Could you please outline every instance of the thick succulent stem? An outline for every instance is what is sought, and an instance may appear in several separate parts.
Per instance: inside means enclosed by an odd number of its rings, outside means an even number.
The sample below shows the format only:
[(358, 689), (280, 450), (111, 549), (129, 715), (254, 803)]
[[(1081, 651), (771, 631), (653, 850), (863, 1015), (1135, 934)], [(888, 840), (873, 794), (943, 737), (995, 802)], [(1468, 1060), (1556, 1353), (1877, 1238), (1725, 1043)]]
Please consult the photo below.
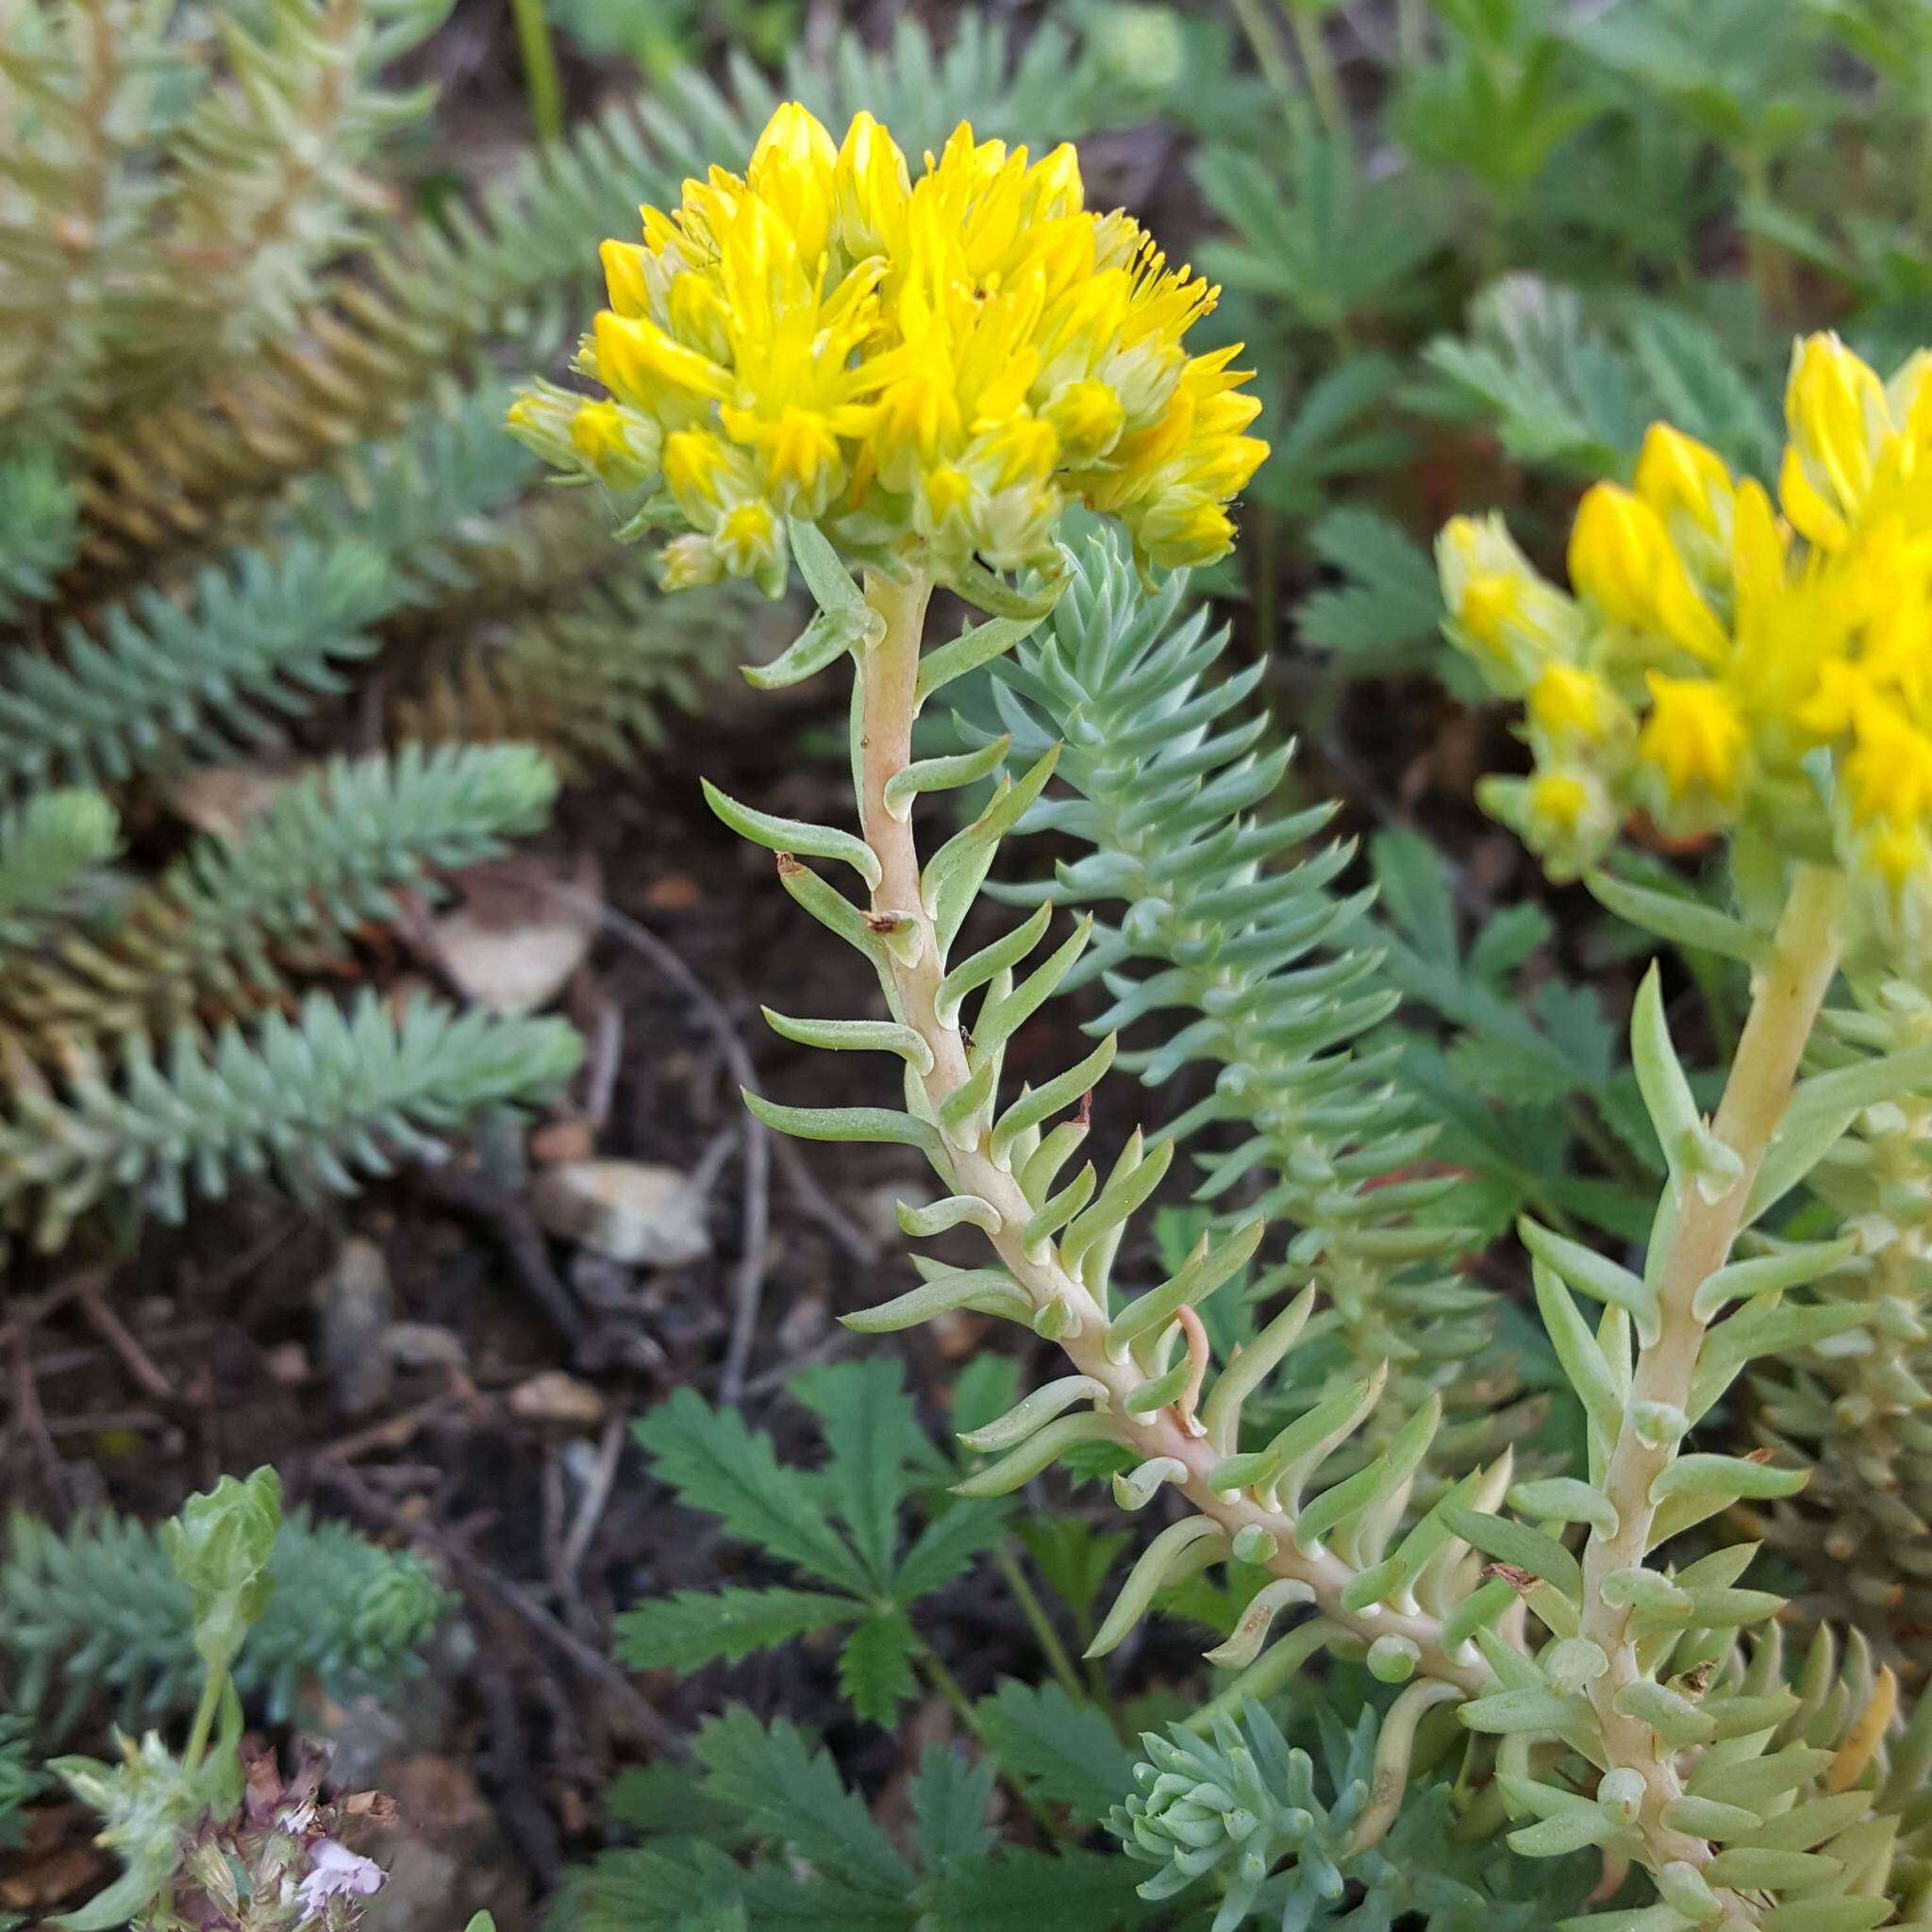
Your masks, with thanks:
[[(1385, 1636), (1407, 1639), (1420, 1651), (1419, 1672), (1474, 1697), (1493, 1687), (1493, 1674), (1472, 1645), (1445, 1646), (1438, 1618), (1376, 1604), (1360, 1610), (1343, 1608), (1342, 1592), (1357, 1575), (1354, 1567), (1327, 1547), (1299, 1548), (1292, 1521), (1244, 1492), (1224, 1494), (1210, 1487), (1209, 1474), (1222, 1457), (1206, 1438), (1191, 1430), (1174, 1406), (1141, 1417), (1129, 1414), (1125, 1399), (1141, 1378), (1129, 1363), (1114, 1360), (1104, 1344), (1108, 1315), (1050, 1245), (1030, 1255), (1022, 1235), (1034, 1211), (1011, 1171), (992, 1158), (985, 1124), (970, 1122), (946, 1141), (958, 1189), (992, 1204), (1000, 1223), (990, 1238), (1002, 1262), (1038, 1308), (1058, 1303), (1070, 1318), (1059, 1342), (1076, 1368), (1108, 1389), (1108, 1409), (1118, 1440), (1141, 1458), (1173, 1457), (1189, 1473), (1176, 1486), (1194, 1508), (1232, 1536), (1252, 1525), (1271, 1534), (1277, 1545), (1267, 1565), (1275, 1575), (1307, 1584), (1323, 1613), (1369, 1642)], [(910, 817), (897, 818), (886, 804), (886, 785), (909, 764), (921, 638), (930, 585), (922, 579), (895, 580), (874, 573), (867, 577), (866, 597), (886, 624), (883, 636), (860, 656), (859, 784), (862, 835), (879, 861), (880, 880), (873, 894), (874, 911), (912, 921), (918, 942), (893, 950), (888, 964), (900, 1018), (927, 1042), (934, 1064), (923, 1079), (932, 1115), (969, 1078), (967, 1045), (957, 1023), (940, 1018), (938, 998), (942, 973), (929, 910), (921, 903), (919, 849)]]
[(1679, 1206), (1656, 1278), (1661, 1315), (1657, 1340), (1638, 1355), (1630, 1403), (1602, 1486), (1617, 1514), (1615, 1531), (1593, 1530), (1584, 1553), (1581, 1634), (1603, 1650), (1609, 1666), (1590, 1689), (1612, 1765), (1637, 1770), (1646, 1782), (1640, 1824), (1661, 1862), (1682, 1860), (1702, 1867), (1713, 1855), (1705, 1840), (1670, 1829), (1659, 1814), (1682, 1791), (1674, 1757), (1643, 1721), (1620, 1713), (1615, 1698), (1642, 1675), (1628, 1628), (1632, 1609), (1608, 1602), (1603, 1585), (1611, 1573), (1642, 1565), (1652, 1545), (1657, 1507), (1652, 1488), (1676, 1454), (1676, 1442), (1654, 1430), (1641, 1434), (1633, 1420), (1641, 1404), (1689, 1410), (1692, 1380), (1708, 1324), (1692, 1307), (1698, 1289), (1729, 1257), (1759, 1167), (1790, 1100), (1798, 1065), (1837, 966), (1842, 878), (1835, 873), (1807, 868), (1799, 873), (1754, 992), (1753, 1004), (1711, 1129), (1740, 1164), (1726, 1190), (1715, 1197), (1689, 1176), (1674, 1180)]

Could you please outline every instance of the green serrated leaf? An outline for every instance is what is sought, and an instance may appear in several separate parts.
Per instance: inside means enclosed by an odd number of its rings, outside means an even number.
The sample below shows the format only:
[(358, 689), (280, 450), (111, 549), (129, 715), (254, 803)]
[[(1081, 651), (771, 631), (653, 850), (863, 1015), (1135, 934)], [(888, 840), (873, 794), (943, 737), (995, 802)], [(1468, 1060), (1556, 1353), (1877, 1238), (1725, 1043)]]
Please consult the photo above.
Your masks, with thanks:
[(1003, 1770), (1046, 1802), (1065, 1805), (1080, 1820), (1098, 1823), (1132, 1788), (1133, 1758), (1104, 1711), (1094, 1705), (1074, 1702), (1060, 1685), (1029, 1686), (1007, 1678), (993, 1696), (982, 1700), (975, 1708), (986, 1740)]
[(919, 1641), (907, 1615), (897, 1610), (861, 1623), (847, 1639), (840, 1657), (839, 1675), (841, 1695), (859, 1718), (885, 1727), (894, 1724), (901, 1705), (915, 1693), (916, 1685), (911, 1659)]
[(767, 1436), (749, 1430), (736, 1412), (711, 1409), (691, 1389), (680, 1388), (635, 1424), (636, 1438), (654, 1459), (654, 1473), (688, 1506), (716, 1516), (735, 1537), (857, 1595), (868, 1594), (867, 1572), (827, 1517), (817, 1491), (806, 1475), (780, 1463)]
[(913, 1874), (870, 1814), (861, 1797), (845, 1788), (828, 1753), (811, 1749), (800, 1730), (781, 1721), (767, 1726), (746, 1709), (734, 1707), (703, 1727), (693, 1742), (693, 1754), (707, 1771), (710, 1794), (744, 1813), (759, 1832), (790, 1845), (815, 1867), (863, 1892), (890, 1901), (903, 1901), (913, 1885)]
[(631, 1669), (692, 1671), (713, 1661), (736, 1661), (756, 1651), (775, 1647), (813, 1631), (846, 1623), (864, 1613), (864, 1607), (851, 1598), (787, 1589), (729, 1588), (717, 1591), (686, 1590), (638, 1605), (616, 1619), (615, 1641), (618, 1657)]
[(996, 1775), (991, 1761), (973, 1762), (957, 1751), (938, 1743), (926, 1745), (909, 1787), (920, 1865), (930, 1874), (952, 1862), (983, 1858), (992, 1848), (996, 1837), (986, 1822)]
[(817, 1416), (830, 1457), (819, 1476), (876, 1586), (889, 1587), (897, 1541), (899, 1511), (919, 1484), (912, 1472), (924, 1466), (930, 1477), (941, 1478), (944, 1471), (905, 1391), (901, 1366), (895, 1359), (874, 1357), (858, 1361), (809, 1365), (791, 1379), (791, 1390)]

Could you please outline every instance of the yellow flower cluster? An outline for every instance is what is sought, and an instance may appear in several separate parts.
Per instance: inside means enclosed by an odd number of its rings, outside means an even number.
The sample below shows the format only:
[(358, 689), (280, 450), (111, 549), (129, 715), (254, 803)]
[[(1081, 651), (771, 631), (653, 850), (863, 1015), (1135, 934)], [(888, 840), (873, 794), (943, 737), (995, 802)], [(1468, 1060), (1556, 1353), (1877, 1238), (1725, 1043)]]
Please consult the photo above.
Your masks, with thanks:
[(786, 574), (785, 517), (813, 520), (855, 561), (917, 564), (956, 584), (980, 567), (1008, 573), (1051, 561), (1054, 525), (1073, 499), (1120, 519), (1149, 565), (1210, 562), (1231, 546), (1226, 506), (1267, 453), (1246, 431), (1258, 410), (1227, 350), (1190, 357), (1181, 338), (1214, 305), (1215, 289), (1165, 259), (1131, 218), (1088, 211), (1074, 150), (1065, 145), (1038, 161), (960, 126), (916, 181), (885, 128), (861, 113), (839, 145), (801, 106), (785, 105), (771, 118), (741, 178), (715, 167), (671, 215), (644, 208), (642, 243), (603, 243), (608, 298), (578, 363), (609, 395), (591, 402), (541, 384), (514, 405), (510, 425), (547, 458), (643, 497), (643, 523), (679, 529), (665, 552), (671, 587), (751, 575), (774, 591)]
[(1453, 520), (1437, 549), (1452, 635), (1501, 693), (1523, 700), (1533, 775), (1489, 781), (1485, 799), (1565, 876), (1593, 864), (1628, 817), (1645, 811), (1668, 833), (1740, 832), (1788, 852), (1826, 853), (1892, 890), (1932, 885), (1932, 353), (1916, 356), (1887, 384), (1831, 335), (1797, 343), (1785, 401), (1789, 439), (1774, 498), (1760, 482), (1735, 479), (1714, 452), (1662, 423), (1648, 430), (1630, 488), (1600, 483), (1580, 503), (1568, 548), (1569, 594), (1539, 576), (1496, 518)]

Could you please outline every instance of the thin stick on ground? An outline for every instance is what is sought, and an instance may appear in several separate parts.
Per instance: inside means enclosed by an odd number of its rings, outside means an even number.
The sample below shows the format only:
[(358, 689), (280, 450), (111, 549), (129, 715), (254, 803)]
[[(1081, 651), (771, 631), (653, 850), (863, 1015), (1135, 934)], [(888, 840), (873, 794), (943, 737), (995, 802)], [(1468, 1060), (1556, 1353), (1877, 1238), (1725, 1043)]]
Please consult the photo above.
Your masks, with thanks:
[[(744, 1197), (741, 1225), (741, 1255), (734, 1280), (734, 1322), (719, 1386), (724, 1401), (734, 1404), (741, 1391), (762, 1298), (769, 1232), (770, 1134), (761, 1123), (748, 1119), (745, 1126)], [(741, 1088), (756, 1088), (757, 1080), (751, 1058), (728, 1012), (686, 961), (647, 927), (591, 894), (548, 881), (542, 889), (553, 897), (590, 917), (641, 958), (697, 1008), (733, 1080)]]

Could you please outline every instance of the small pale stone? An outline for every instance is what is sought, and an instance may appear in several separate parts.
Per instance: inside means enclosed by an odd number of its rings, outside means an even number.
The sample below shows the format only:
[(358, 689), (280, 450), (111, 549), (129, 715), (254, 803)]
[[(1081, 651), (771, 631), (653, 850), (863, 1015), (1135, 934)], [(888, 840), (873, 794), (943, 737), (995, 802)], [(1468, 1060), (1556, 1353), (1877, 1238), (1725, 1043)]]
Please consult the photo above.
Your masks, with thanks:
[(597, 930), (594, 869), (588, 862), (573, 867), (527, 854), (472, 870), (458, 881), (461, 904), (433, 921), (429, 930), (431, 948), (447, 974), (470, 999), (498, 1014), (512, 1017), (538, 1011), (556, 998), (585, 958)]
[(685, 1174), (669, 1167), (624, 1160), (605, 1159), (558, 1163), (538, 1175), (531, 1191), (532, 1208), (541, 1224), (553, 1233), (576, 1241), (617, 1262), (663, 1268), (680, 1266), (704, 1257), (711, 1251), (703, 1197)]
[(511, 1390), (508, 1401), (512, 1413), (523, 1420), (589, 1425), (602, 1421), (605, 1411), (604, 1398), (598, 1391), (563, 1372), (551, 1369), (533, 1375)]
[(409, 1370), (436, 1367), (461, 1370), (468, 1367), (468, 1353), (462, 1339), (447, 1326), (421, 1322), (398, 1322), (391, 1324), (384, 1340), (391, 1359), (399, 1366)]
[(389, 1269), (381, 1247), (364, 1238), (352, 1237), (344, 1241), (333, 1265), (312, 1284), (311, 1298), (317, 1312), (317, 1355), (341, 1411), (351, 1416), (363, 1414), (381, 1405), (391, 1391), (392, 1365), (384, 1344), (393, 1308)]

